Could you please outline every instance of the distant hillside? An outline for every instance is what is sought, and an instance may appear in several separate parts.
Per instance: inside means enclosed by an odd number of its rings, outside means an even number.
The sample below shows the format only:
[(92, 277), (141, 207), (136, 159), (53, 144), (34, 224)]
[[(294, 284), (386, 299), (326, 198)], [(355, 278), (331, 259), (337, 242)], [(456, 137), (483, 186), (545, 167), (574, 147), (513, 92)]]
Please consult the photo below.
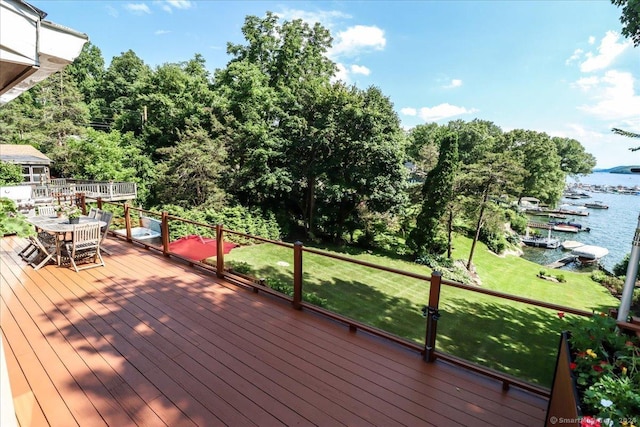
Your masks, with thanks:
[(638, 165), (634, 165), (632, 166), (619, 166), (607, 169), (594, 169), (593, 172), (604, 172), (620, 174), (633, 174), (640, 173), (640, 166)]

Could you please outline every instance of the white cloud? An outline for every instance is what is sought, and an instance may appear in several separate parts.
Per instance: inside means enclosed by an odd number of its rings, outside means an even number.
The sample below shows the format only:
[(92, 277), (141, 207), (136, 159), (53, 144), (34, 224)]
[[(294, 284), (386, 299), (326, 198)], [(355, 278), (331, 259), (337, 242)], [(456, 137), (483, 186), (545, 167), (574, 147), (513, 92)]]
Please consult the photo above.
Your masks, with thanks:
[(458, 79), (452, 79), (449, 83), (442, 87), (446, 88), (444, 89), (449, 89), (459, 87), (461, 87), (463, 83), (462, 80)]
[(368, 76), (371, 72), (370, 69), (365, 66), (357, 65), (353, 64), (355, 65), (351, 65), (350, 70), (353, 74), (360, 74)]
[(594, 104), (578, 106), (578, 109), (594, 116), (602, 120), (615, 120), (627, 125), (634, 125), (636, 128), (640, 123), (640, 96), (635, 93), (634, 87), (635, 83), (633, 75), (628, 72), (623, 72), (614, 70), (610, 70), (605, 73), (603, 77), (598, 78), (597, 81), (590, 83), (590, 88), (593, 95)]
[(619, 34), (613, 31), (608, 31), (603, 38), (597, 50), (598, 54), (597, 55), (591, 52), (587, 52), (585, 61), (580, 64), (580, 70), (583, 72), (591, 72), (604, 69), (611, 65), (615, 59), (617, 57), (628, 48), (632, 45), (631, 40), (618, 43), (620, 36)]
[(330, 50), (329, 57), (352, 56), (359, 54), (363, 51), (376, 50), (381, 50), (385, 47), (386, 43), (385, 35), (383, 30), (375, 26), (369, 26), (357, 25), (337, 33), (334, 39), (334, 45)]
[(341, 80), (345, 82), (349, 81), (348, 80), (349, 73), (347, 69), (343, 64), (337, 62), (336, 67), (337, 65), (337, 70), (335, 74), (332, 79), (332, 83), (333, 82)]
[(592, 45), (595, 43), (596, 38), (594, 36), (590, 36), (588, 40), (588, 42), (591, 46)]
[(400, 110), (401, 114), (409, 116), (416, 116), (417, 114), (417, 110), (414, 108), (409, 107), (405, 107)]
[(571, 57), (567, 59), (565, 63), (568, 65), (569, 64), (580, 59), (580, 58), (584, 52), (582, 49), (576, 49), (573, 53)]
[(193, 3), (192, 1), (188, 0), (166, 0), (168, 4), (174, 8), (179, 9), (188, 9), (192, 7)]
[(316, 23), (320, 23), (327, 28), (331, 28), (335, 25), (335, 21), (339, 19), (346, 19), (351, 18), (351, 16), (342, 12), (333, 10), (329, 11), (315, 11), (313, 12), (295, 9), (285, 9), (277, 14), (280, 18), (289, 21), (299, 19), (312, 26)]
[(117, 9), (110, 5), (106, 5), (107, 12), (109, 16), (116, 17), (120, 16), (117, 10)]
[(147, 14), (151, 14), (151, 11), (149, 7), (144, 3), (129, 3), (124, 6), (124, 8), (131, 12), (135, 14), (141, 14), (145, 13)]
[(611, 127), (616, 127), (615, 125), (609, 126), (599, 126), (596, 130), (577, 123), (567, 123), (563, 129), (557, 130), (547, 131), (548, 135), (570, 138), (577, 140), (582, 144), (586, 152), (592, 154), (597, 160), (597, 168), (605, 168), (634, 163), (634, 160), (628, 160), (631, 153), (627, 150), (638, 145), (633, 139), (619, 136), (610, 131)]
[(156, 35), (161, 35), (168, 34), (172, 31), (166, 30), (158, 30), (153, 33)]
[(468, 109), (464, 107), (455, 106), (447, 103), (443, 103), (431, 108), (427, 107), (420, 108), (418, 116), (426, 122), (436, 121), (447, 118), (465, 114), (469, 114), (479, 111), (475, 109)]
[(575, 83), (572, 84), (572, 86), (580, 88), (581, 90), (586, 92), (597, 86), (600, 80), (600, 78), (596, 76), (589, 76), (591, 77), (586, 77), (578, 79)]

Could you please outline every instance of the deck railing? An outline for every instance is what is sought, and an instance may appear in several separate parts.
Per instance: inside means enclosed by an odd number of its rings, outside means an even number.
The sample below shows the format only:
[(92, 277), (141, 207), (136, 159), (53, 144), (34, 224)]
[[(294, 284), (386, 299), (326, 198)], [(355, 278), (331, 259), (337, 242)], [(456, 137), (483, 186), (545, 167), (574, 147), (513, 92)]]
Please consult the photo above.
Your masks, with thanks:
[(32, 192), (32, 198), (36, 199), (54, 198), (60, 195), (73, 195), (77, 193), (83, 193), (86, 198), (93, 199), (102, 198), (103, 200), (118, 201), (131, 200), (137, 198), (137, 188), (135, 183), (131, 182), (97, 181), (68, 180), (64, 179), (54, 179), (49, 183), (34, 186)]
[[(420, 353), (427, 363), (439, 359), (482, 374), (502, 382), (504, 390), (514, 386), (547, 397), (551, 394), (549, 388), (537, 385), (507, 374), (437, 350), (437, 330), (440, 311), (440, 295), (442, 287), (455, 288), (470, 292), (550, 310), (582, 316), (592, 316), (591, 312), (551, 303), (526, 298), (443, 279), (439, 273), (434, 271), (432, 275), (424, 275), (383, 266), (312, 248), (304, 247), (300, 241), (292, 244), (251, 235), (224, 228), (223, 224), (213, 225), (181, 218), (165, 212), (158, 213), (118, 203), (108, 202), (98, 198), (98, 207), (103, 208), (110, 205), (123, 214), (119, 224), (125, 227), (126, 232), (123, 238), (127, 240), (161, 252), (166, 256), (176, 257), (192, 265), (215, 272), (216, 276), (248, 288), (256, 292), (263, 292), (289, 301), (295, 309), (304, 309), (316, 312), (347, 325), (351, 331), (361, 330), (392, 341)], [(421, 344), (340, 314), (303, 301), (304, 279), (303, 266), (305, 253), (312, 254), (342, 262), (356, 264), (395, 275), (417, 279), (429, 286), (429, 295), (428, 304), (425, 308), (425, 340)], [(292, 250), (293, 266), (293, 296), (288, 296), (269, 288), (260, 278), (249, 278), (225, 267), (223, 244), (225, 236), (234, 236), (233, 239), (245, 239), (284, 247)], [(173, 220), (196, 228), (204, 235), (216, 236), (217, 252), (215, 265), (186, 258), (170, 250), (170, 224)], [(161, 242), (155, 244), (145, 240), (135, 238), (130, 231), (140, 223), (134, 220), (135, 216), (155, 217), (161, 221)], [(638, 329), (638, 326), (619, 321), (619, 325)]]

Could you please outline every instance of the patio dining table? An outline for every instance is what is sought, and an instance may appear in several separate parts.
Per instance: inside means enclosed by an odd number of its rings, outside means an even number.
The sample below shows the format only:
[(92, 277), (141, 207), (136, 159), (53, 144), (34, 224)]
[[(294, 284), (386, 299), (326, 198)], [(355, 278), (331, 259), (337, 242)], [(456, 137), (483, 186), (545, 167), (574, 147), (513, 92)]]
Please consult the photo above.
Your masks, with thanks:
[[(27, 222), (35, 226), (37, 230), (42, 230), (55, 236), (56, 245), (55, 252), (57, 265), (61, 265), (61, 249), (63, 242), (70, 240), (65, 238), (66, 234), (73, 234), (75, 224), (69, 223), (69, 219), (64, 216), (60, 217), (44, 215), (39, 215), (26, 218)], [(80, 216), (78, 224), (84, 224), (92, 222), (98, 222), (101, 228), (106, 226), (107, 222), (86, 216)]]

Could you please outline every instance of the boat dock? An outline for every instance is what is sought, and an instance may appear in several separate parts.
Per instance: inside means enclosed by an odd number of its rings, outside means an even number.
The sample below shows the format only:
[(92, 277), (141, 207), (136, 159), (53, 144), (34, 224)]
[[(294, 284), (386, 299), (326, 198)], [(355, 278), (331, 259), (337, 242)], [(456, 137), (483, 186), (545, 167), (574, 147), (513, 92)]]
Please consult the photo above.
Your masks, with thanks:
[(550, 268), (554, 269), (563, 267), (564, 266), (573, 262), (575, 262), (577, 257), (573, 255), (568, 255), (552, 263), (545, 265), (546, 268)]

